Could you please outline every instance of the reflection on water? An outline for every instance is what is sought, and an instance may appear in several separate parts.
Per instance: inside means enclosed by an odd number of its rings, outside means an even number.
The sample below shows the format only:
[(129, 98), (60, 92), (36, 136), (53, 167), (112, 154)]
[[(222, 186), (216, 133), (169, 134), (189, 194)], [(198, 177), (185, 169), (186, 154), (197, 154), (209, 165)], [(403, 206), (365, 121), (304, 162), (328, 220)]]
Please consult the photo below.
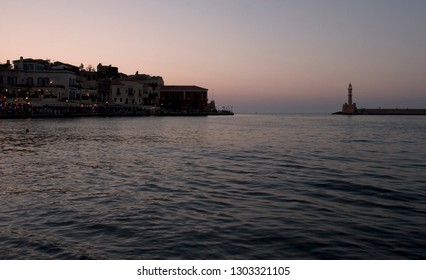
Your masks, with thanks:
[(409, 259), (424, 258), (424, 223), (426, 195), (426, 164), (425, 159), (426, 127), (423, 117), (294, 115), (237, 115), (233, 117), (119, 118), (4, 120), (0, 122), (1, 185), (0, 190), (0, 234), (1, 258), (6, 259), (226, 259)]

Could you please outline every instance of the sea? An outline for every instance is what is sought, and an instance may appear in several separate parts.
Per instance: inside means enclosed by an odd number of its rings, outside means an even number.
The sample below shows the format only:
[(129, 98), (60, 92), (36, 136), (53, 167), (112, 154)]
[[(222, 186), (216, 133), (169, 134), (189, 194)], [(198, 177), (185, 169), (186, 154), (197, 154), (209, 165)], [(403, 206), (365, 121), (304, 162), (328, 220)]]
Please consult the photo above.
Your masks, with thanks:
[(0, 260), (93, 259), (128, 260), (137, 259), (248, 259), (333, 260), (338, 259), (409, 260), (426, 258), (426, 118), (422, 116), (354, 116), (319, 114), (266, 115), (262, 114), (238, 114), (231, 116), (185, 117), (105, 117), (54, 119), (0, 119)]

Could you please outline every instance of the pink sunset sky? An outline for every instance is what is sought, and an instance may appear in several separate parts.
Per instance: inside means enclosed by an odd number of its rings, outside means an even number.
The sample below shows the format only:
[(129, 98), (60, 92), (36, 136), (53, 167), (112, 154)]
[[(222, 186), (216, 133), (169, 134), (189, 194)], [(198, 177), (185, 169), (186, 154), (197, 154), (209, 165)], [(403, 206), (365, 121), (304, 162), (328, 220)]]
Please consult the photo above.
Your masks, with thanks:
[(214, 99), (219, 107), (232, 105), (235, 112), (281, 113), (327, 113), (340, 110), (347, 97), (346, 89), (350, 81), (354, 87), (354, 100), (359, 107), (426, 108), (426, 90), (424, 85), (426, 74), (426, 1), (365, 0), (349, 1), (326, 0), (322, 1), (248, 0), (165, 0), (151, 1), (137, 0), (103, 1), (97, 0), (1, 1), (1, 18), (0, 63), (17, 59), (21, 56), (28, 58), (40, 58), (86, 66), (100, 63), (119, 67), (119, 71), (127, 74), (142, 73), (162, 76), (166, 84), (195, 84), (209, 89), (209, 99)]

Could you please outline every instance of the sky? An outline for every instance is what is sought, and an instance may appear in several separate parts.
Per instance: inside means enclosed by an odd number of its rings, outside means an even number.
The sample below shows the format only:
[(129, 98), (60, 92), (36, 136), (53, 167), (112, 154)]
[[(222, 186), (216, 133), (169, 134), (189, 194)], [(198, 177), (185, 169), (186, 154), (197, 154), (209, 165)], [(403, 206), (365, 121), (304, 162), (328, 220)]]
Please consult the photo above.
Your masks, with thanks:
[(347, 98), (348, 83), (353, 85), (353, 99), (360, 108), (426, 108), (426, 15), (426, 1), (422, 0), (228, 0), (76, 0), (72, 1), (64, 0), (0, 0), (1, 12), (0, 62), (23, 58), (38, 58), (64, 62), (76, 65), (95, 66), (99, 63), (116, 66), (125, 74), (143, 73), (162, 77), (167, 85), (197, 85), (209, 89), (209, 100), (215, 100), (218, 107), (232, 106), (236, 113), (324, 113), (339, 111)]

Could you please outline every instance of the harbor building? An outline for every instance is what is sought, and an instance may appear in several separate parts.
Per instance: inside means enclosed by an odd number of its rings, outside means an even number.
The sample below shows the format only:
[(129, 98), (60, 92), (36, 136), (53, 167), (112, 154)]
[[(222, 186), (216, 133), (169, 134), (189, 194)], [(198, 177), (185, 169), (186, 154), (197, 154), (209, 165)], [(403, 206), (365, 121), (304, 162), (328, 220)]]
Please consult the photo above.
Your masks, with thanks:
[(160, 107), (164, 108), (168, 110), (175, 110), (198, 111), (202, 111), (206, 110), (207, 106), (208, 98), (208, 89), (197, 86), (191, 85), (190, 86), (184, 85), (167, 85), (160, 88)]
[(21, 57), (19, 60), (13, 60), (13, 66), (8, 62), (6, 66), (0, 68), (0, 87), (2, 95), (7, 98), (21, 103), (25, 102), (42, 103), (48, 103), (63, 102), (77, 98), (79, 91), (77, 85), (77, 75), (74, 70), (68, 64), (60, 63), (51, 64), (49, 60), (26, 58)]
[(136, 74), (127, 77), (132, 80), (142, 84), (143, 88), (142, 97), (142, 103), (146, 106), (156, 106), (159, 104), (160, 94), (160, 89), (164, 86), (164, 82), (162, 76), (152, 76), (144, 74), (139, 74), (137, 71)]
[(102, 99), (98, 96), (98, 85), (97, 80), (98, 80), (96, 71), (89, 71), (83, 69), (79, 71), (78, 79), (78, 83), (80, 87), (80, 96), (78, 99), (82, 101), (97, 101)]
[(193, 85), (164, 85), (163, 77), (136, 73), (132, 75), (127, 75), (119, 72), (117, 67), (98, 64), (96, 68), (90, 65), (85, 71), (83, 63), (77, 66), (58, 61), (52, 62), (47, 59), (20, 58), (0, 65), (0, 117), (26, 117), (59, 115), (63, 116), (131, 114), (144, 115), (148, 114), (169, 115), (203, 115), (212, 114), (232, 115), (232, 110), (217, 111), (214, 101), (208, 103), (208, 89)]
[(143, 84), (136, 81), (130, 78), (123, 78), (121, 79), (116, 79), (111, 82), (111, 97), (113, 104), (129, 107), (141, 106), (143, 103)]
[(111, 101), (112, 97), (111, 96), (111, 91), (112, 81), (113, 79), (117, 79), (121, 76), (120, 75), (118, 71), (118, 67), (110, 66), (112, 65), (106, 66), (105, 66), (100, 63), (97, 66), (97, 80), (98, 100), (104, 102)]

